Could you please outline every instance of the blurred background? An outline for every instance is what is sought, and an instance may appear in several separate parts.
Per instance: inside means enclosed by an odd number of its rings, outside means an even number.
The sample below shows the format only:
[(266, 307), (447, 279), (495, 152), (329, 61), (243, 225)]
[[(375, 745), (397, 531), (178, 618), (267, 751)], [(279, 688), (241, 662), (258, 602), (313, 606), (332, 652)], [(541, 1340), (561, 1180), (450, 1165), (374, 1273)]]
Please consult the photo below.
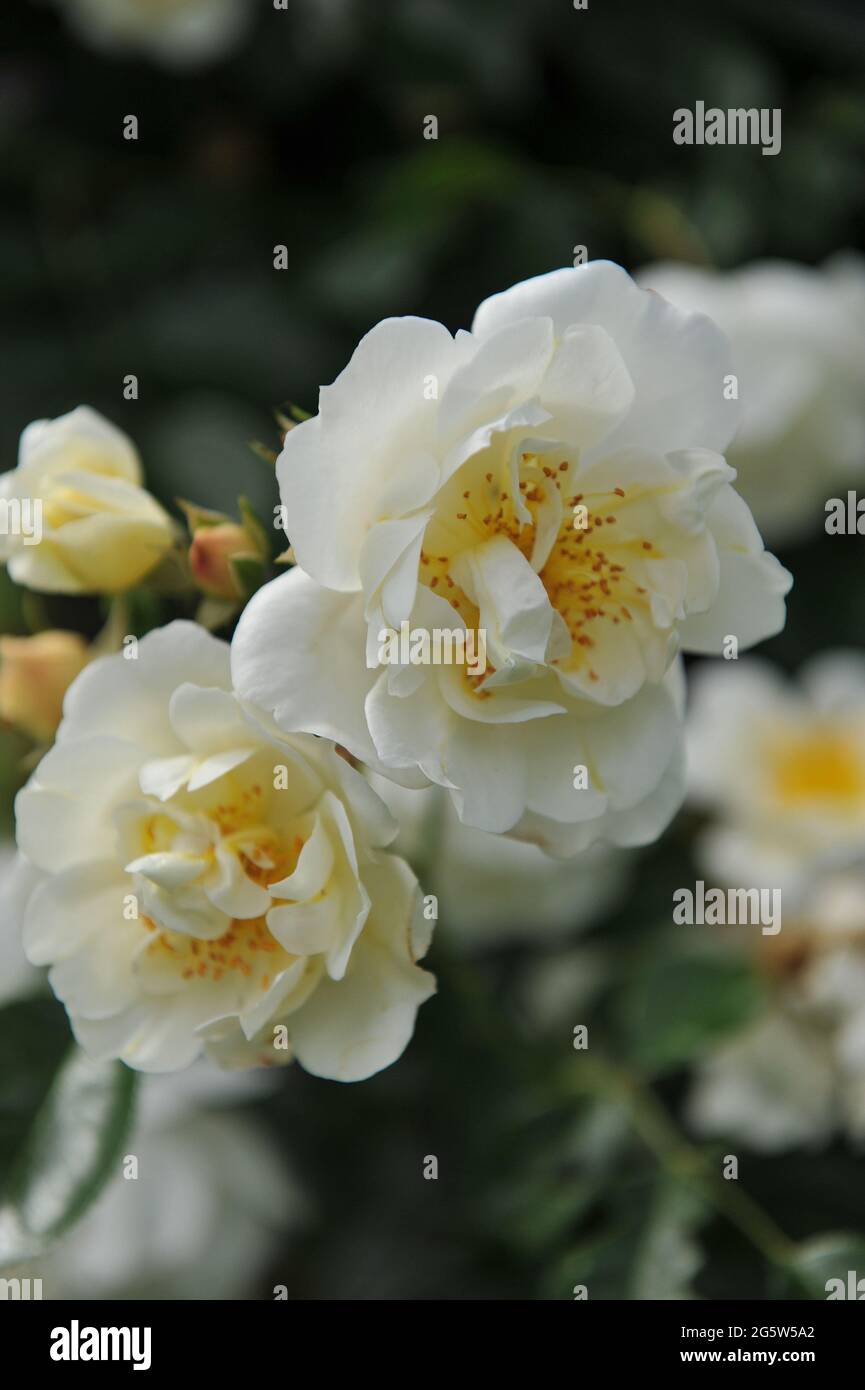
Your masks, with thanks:
[[(171, 508), (178, 496), (233, 513), (243, 492), (267, 520), (277, 499), (272, 470), (249, 443), (280, 447), (275, 409), (316, 409), (318, 387), (340, 372), (359, 337), (383, 316), (417, 313), (465, 328), (484, 296), (586, 254), (616, 260), (669, 295), (714, 312), (750, 366), (750, 433), (741, 442), (740, 476), (768, 542), (795, 576), (786, 631), (762, 649), (785, 691), (815, 654), (863, 647), (863, 538), (825, 534), (824, 500), (865, 484), (865, 213), (865, 11), (853, 0), (655, 4), (558, 0), (291, 0), (282, 11), (266, 0), (17, 0), (0, 12), (0, 334), (0, 468), (13, 467), (23, 426), (87, 402), (131, 435), (141, 452), (149, 488)], [(138, 1106), (139, 1134), (166, 1155), (130, 1222), (120, 1262), (110, 1186), (34, 1272), (74, 1296), (246, 1297), (451, 1299), (570, 1298), (581, 1283), (593, 1298), (822, 1298), (824, 1272), (865, 1271), (865, 981), (865, 831), (839, 864), (816, 862), (809, 886), (842, 868), (843, 905), (825, 927), (827, 892), (795, 900), (802, 930), (792, 955), (672, 925), (673, 889), (728, 872), (709, 832), (727, 819), (747, 840), (754, 817), (713, 788), (687, 806), (657, 846), (564, 868), (448, 829), (436, 854), (408, 824), (411, 852), (443, 907), (430, 962), (440, 984), (402, 1061), (365, 1084), (344, 1087), (291, 1069), (268, 1086), (202, 1082)], [(2, 925), (6, 1007), (0, 1011), (0, 1181), (69, 1041), (63, 1012), (15, 962), (17, 923), (7, 901)], [(706, 105), (782, 109), (782, 152), (673, 144), (673, 110)], [(95, 635), (104, 617), (95, 599), (45, 598), (40, 609), (0, 575), (0, 630), (18, 636), (48, 625)], [(33, 742), (9, 719), (3, 729), (0, 809), (7, 827)], [(574, 1028), (589, 1028), (590, 1080), (574, 1072)], [(845, 989), (825, 983), (823, 966), (838, 942)], [(760, 363), (783, 378), (769, 402), (760, 402)], [(142, 603), (133, 613), (141, 629), (172, 615)], [(739, 1158), (738, 1182), (715, 1182), (727, 1154)], [(769, 260), (790, 263), (764, 277), (739, 270)], [(148, 1212), (184, 1212), (162, 1232)], [(123, 399), (126, 375), (139, 377), (138, 400)], [(138, 117), (138, 140), (123, 139), (125, 116)], [(833, 789), (810, 788), (822, 815)], [(798, 499), (775, 517), (772, 493)], [(274, 246), (287, 247), (287, 269), (274, 269)], [(427, 116), (437, 117), (438, 139), (423, 138)], [(835, 929), (831, 950), (812, 941)]]

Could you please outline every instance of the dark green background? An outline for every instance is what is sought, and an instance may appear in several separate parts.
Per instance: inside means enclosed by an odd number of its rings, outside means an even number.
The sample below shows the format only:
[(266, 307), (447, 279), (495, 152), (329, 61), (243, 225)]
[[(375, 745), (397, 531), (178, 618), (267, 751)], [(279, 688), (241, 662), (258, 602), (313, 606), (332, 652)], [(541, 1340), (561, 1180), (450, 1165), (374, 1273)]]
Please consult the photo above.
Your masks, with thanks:
[[(414, 312), (466, 327), (484, 295), (572, 260), (575, 244), (631, 267), (672, 255), (728, 267), (765, 255), (813, 261), (862, 242), (865, 195), (865, 12), (860, 3), (634, 3), (594, 0), (579, 14), (568, 0), (386, 0), (275, 11), (261, 0), (252, 33), (225, 62), (186, 74), (93, 52), (72, 38), (53, 9), (19, 0), (2, 8), (0, 76), (0, 468), (11, 467), (23, 425), (88, 402), (125, 428), (140, 446), (152, 490), (230, 509), (242, 489), (266, 512), (277, 498), (267, 467), (246, 448), (251, 437), (276, 443), (273, 407), (290, 400), (314, 411), (318, 386), (340, 371), (359, 336), (381, 317)], [(749, 1298), (798, 1294), (724, 1221), (692, 1205), (684, 1178), (665, 1176), (612, 1104), (565, 1097), (558, 1079), (571, 1054), (569, 1021), (539, 1032), (519, 1003), (543, 947), (508, 948), (467, 963), (442, 938), (430, 958), (440, 978), (439, 996), (421, 1010), (415, 1041), (399, 1065), (364, 1085), (343, 1087), (291, 1071), (261, 1113), (314, 1197), (317, 1215), (252, 1294), (265, 1296), (277, 1281), (299, 1298), (570, 1298), (573, 1283), (588, 1282), (593, 1296), (681, 1295), (667, 1262), (646, 1265), (668, 1229), (697, 1232), (704, 1259), (691, 1287), (698, 1295)], [(682, 817), (660, 845), (642, 856), (629, 902), (591, 935), (609, 954), (611, 973), (586, 1020), (603, 1050), (649, 1080), (674, 1114), (685, 1090), (688, 1063), (754, 1007), (754, 982), (720, 965), (710, 979), (666, 933), (671, 888), (690, 877), (691, 822)], [(767, 648), (789, 668), (823, 647), (862, 644), (862, 541), (821, 536), (781, 556), (796, 576), (787, 631)], [(863, 1162), (840, 1142), (825, 1154), (762, 1159), (741, 1149), (744, 1185), (792, 1237), (865, 1226)], [(710, 105), (783, 108), (783, 153), (767, 159), (755, 148), (681, 148), (672, 143), (672, 111), (701, 99)], [(85, 603), (53, 600), (51, 620), (95, 631), (99, 615)], [(423, 1155), (439, 1156), (440, 1180), (422, 1181)], [(139, 376), (140, 401), (122, 401), (122, 378)], [(291, 269), (273, 270), (274, 244), (288, 244)], [(140, 140), (122, 140), (124, 115), (138, 115)], [(422, 139), (424, 115), (438, 116), (439, 140)]]

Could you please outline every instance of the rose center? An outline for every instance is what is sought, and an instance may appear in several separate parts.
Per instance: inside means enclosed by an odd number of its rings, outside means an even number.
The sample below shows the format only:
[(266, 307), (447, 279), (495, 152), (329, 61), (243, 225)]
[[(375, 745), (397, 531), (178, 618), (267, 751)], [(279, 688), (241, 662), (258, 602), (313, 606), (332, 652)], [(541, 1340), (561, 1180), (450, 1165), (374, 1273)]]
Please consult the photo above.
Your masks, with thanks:
[[(420, 566), (420, 581), (446, 599), (470, 628), (479, 626), (479, 610), (453, 577), (454, 561), (466, 551), (501, 535), (515, 545), (529, 562), (543, 562), (538, 574), (551, 604), (563, 620), (573, 641), (571, 655), (551, 663), (568, 672), (588, 664), (590, 679), (599, 679), (590, 665), (600, 626), (612, 628), (633, 622), (635, 615), (646, 611), (649, 588), (639, 581), (646, 561), (661, 558), (656, 544), (635, 534), (632, 526), (616, 531), (630, 500), (619, 485), (602, 492), (569, 492), (570, 461), (547, 462), (544, 456), (525, 451), (521, 456), (517, 500), (514, 496), (510, 470), (503, 464), (496, 469), (473, 460), (460, 471), (443, 492), (437, 513), (428, 526)], [(474, 677), (469, 683), (479, 686), (484, 677)]]
[(817, 800), (849, 809), (865, 797), (865, 768), (856, 752), (854, 741), (837, 730), (818, 728), (805, 733), (796, 735), (770, 746), (768, 754), (775, 791), (782, 802), (795, 805)]

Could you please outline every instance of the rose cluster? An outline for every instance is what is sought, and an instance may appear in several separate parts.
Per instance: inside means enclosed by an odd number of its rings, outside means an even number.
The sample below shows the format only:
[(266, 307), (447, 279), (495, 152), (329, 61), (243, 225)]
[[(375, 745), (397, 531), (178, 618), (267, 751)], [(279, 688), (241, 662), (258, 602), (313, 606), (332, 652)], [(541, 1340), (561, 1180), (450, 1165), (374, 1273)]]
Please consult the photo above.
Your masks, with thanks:
[[(418, 318), (386, 319), (367, 334), (334, 384), (321, 390), (318, 415), (287, 429), (276, 469), (293, 567), (263, 586), (244, 588), (263, 551), (254, 525), (195, 510), (191, 568), (209, 599), (242, 610), (230, 648), (195, 623), (179, 622), (88, 663), (69, 689), (56, 739), (17, 800), (18, 839), (27, 886), (25, 945), (67, 1007), (78, 1040), (89, 1052), (145, 1070), (176, 1070), (206, 1052), (228, 1067), (298, 1060), (312, 1073), (349, 1081), (370, 1075), (401, 1054), (434, 981), (420, 966), (436, 913), (405, 861), (388, 849), (398, 827), (364, 772), (409, 790), (437, 785), (463, 825), (571, 858), (595, 844), (640, 845), (659, 837), (685, 795), (682, 653), (746, 649), (782, 628), (790, 576), (767, 551), (724, 455), (739, 423), (728, 341), (708, 317), (677, 308), (611, 263), (597, 262), (532, 279), (482, 303), (468, 332)], [(25, 430), (19, 468), (5, 478), (6, 498), (41, 498), (46, 529), (39, 545), (6, 541), (14, 577), (33, 587), (64, 592), (124, 592), (176, 550), (175, 523), (143, 489), (136, 453), (126, 438), (88, 410)], [(411, 630), (484, 632), (486, 664), (381, 662), (380, 633)]]

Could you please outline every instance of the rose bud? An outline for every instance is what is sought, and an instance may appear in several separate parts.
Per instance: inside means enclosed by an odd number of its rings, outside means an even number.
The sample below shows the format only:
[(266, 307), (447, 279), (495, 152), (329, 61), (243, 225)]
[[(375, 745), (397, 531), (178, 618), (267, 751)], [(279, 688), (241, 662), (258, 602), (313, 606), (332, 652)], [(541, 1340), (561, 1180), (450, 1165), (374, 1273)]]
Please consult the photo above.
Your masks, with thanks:
[(195, 532), (189, 551), (189, 561), (192, 574), (197, 585), (206, 593), (214, 597), (229, 599), (241, 598), (242, 592), (230, 563), (233, 557), (249, 556), (251, 551), (250, 540), (242, 526), (230, 521), (215, 525), (202, 527)]
[(88, 645), (79, 634), (67, 631), (49, 630), (30, 637), (0, 636), (0, 718), (24, 730), (39, 741), (51, 740), (60, 722), (64, 697), (67, 689), (89, 660)]

